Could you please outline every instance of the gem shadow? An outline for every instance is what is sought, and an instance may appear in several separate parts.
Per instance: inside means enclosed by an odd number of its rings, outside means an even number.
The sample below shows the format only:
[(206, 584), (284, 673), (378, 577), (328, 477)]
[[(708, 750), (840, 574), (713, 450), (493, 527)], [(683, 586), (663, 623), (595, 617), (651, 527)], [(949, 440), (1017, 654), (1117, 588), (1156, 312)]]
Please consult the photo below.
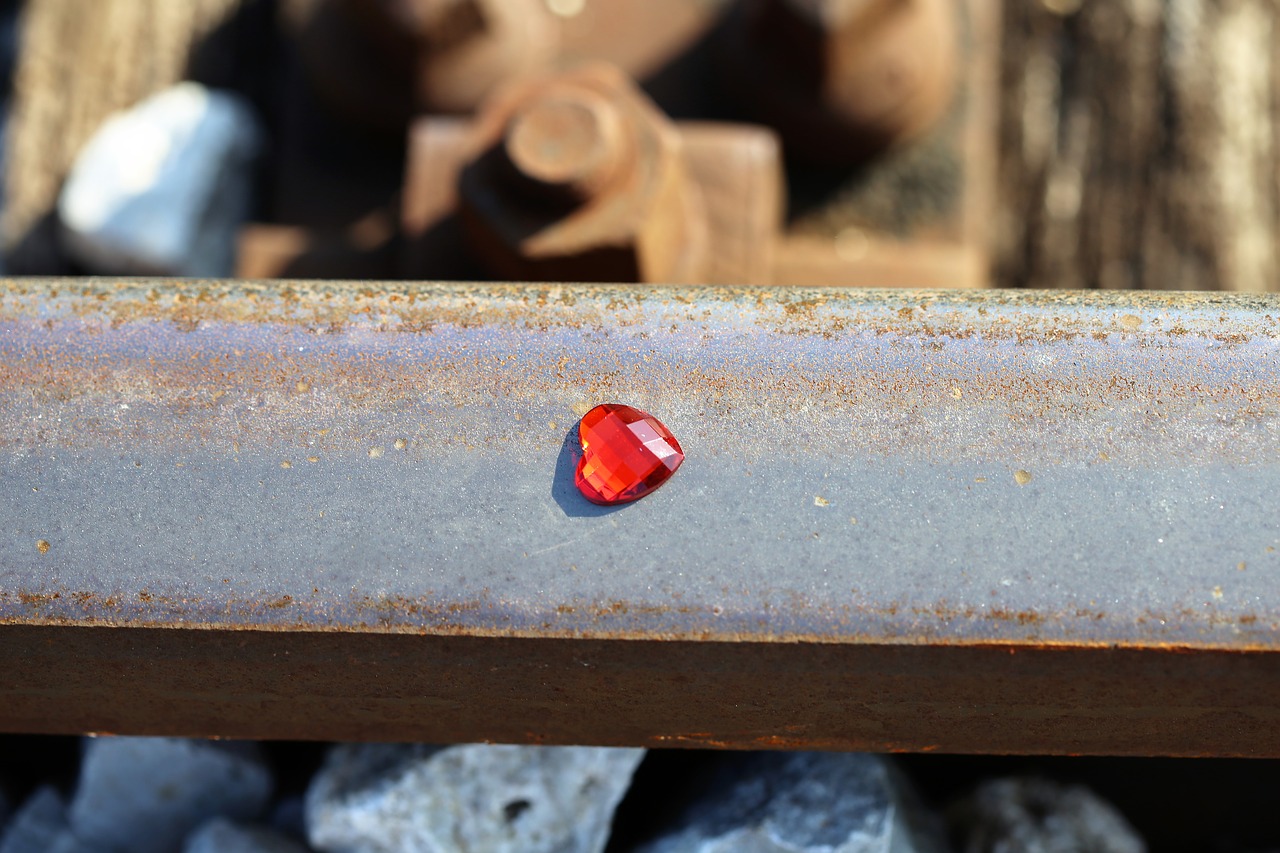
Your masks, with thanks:
[(551, 487), (552, 498), (565, 514), (570, 517), (599, 517), (611, 514), (625, 508), (627, 504), (609, 506), (597, 505), (587, 500), (578, 489), (574, 481), (576, 466), (582, 454), (577, 421), (564, 437), (554, 468)]

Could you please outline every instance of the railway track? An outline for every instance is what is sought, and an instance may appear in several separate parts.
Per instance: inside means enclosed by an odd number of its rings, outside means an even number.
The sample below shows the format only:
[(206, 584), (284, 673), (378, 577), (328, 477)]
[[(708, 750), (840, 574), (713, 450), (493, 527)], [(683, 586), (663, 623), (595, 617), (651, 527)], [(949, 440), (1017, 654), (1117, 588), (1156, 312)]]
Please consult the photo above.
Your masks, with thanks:
[[(1279, 554), (1280, 297), (1216, 294), (879, 291), (592, 286), (43, 279), (0, 284), (0, 672), (0, 730), (307, 738), (978, 752), (1280, 756)], [(659, 492), (626, 507), (594, 507), (573, 488), (577, 418), (602, 401), (631, 404), (657, 415), (681, 439), (686, 462)]]

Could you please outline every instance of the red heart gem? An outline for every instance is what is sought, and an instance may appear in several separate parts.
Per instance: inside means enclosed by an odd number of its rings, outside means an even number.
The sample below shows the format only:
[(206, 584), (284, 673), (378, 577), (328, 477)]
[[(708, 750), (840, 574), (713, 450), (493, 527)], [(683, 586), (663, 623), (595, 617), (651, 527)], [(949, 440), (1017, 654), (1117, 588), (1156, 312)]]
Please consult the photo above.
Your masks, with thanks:
[(583, 495), (594, 504), (610, 505), (633, 501), (651, 492), (668, 479), (683, 462), (684, 454), (673, 434), (652, 415), (632, 407), (618, 404), (603, 404), (592, 409), (580, 420), (579, 433), (583, 454), (577, 465), (575, 483)]

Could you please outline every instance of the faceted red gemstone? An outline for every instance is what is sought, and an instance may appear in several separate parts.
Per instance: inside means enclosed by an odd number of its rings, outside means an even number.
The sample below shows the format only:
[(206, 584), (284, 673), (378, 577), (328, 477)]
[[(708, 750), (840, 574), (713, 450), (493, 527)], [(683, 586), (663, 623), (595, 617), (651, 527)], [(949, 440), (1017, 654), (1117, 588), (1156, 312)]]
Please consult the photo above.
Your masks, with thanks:
[(582, 494), (593, 503), (608, 505), (629, 502), (644, 496), (667, 480), (683, 461), (685, 455), (673, 434), (652, 415), (629, 406), (603, 403), (584, 415), (578, 427), (583, 453), (576, 470), (575, 482)]

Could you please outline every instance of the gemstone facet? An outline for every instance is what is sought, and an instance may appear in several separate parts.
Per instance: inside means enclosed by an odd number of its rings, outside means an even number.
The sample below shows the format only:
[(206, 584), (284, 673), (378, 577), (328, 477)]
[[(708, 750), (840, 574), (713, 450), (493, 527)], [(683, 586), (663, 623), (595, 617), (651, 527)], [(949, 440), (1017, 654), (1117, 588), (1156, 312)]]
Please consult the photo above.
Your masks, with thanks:
[(610, 505), (634, 501), (660, 486), (683, 462), (684, 454), (673, 434), (658, 420), (644, 411), (620, 404), (604, 404), (595, 407), (584, 415), (579, 425), (579, 435), (583, 453), (575, 472), (575, 483), (583, 495), (594, 504)]

